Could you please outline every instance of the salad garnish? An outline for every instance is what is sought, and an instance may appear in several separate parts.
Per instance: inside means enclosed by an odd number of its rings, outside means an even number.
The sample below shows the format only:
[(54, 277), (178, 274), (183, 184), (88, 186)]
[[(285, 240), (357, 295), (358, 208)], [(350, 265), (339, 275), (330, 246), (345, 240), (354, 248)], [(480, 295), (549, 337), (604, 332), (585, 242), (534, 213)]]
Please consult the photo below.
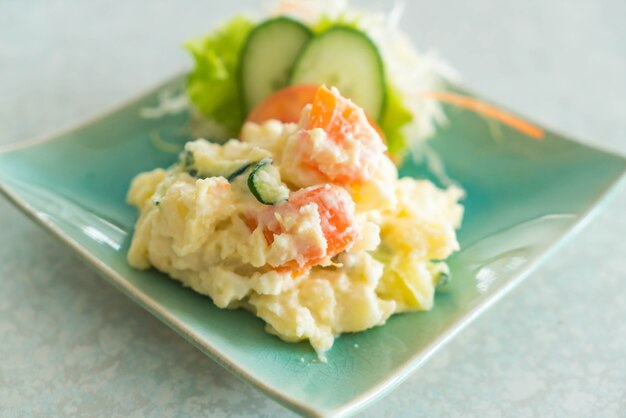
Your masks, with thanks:
[(469, 110), (513, 128), (534, 139), (542, 139), (543, 130), (491, 104), (449, 90), (452, 73), (434, 54), (419, 54), (405, 35), (396, 28), (402, 9), (396, 6), (387, 14), (378, 14), (349, 8), (344, 1), (297, 1), (285, 0), (274, 6), (274, 15), (258, 22), (240, 15), (205, 37), (187, 42), (185, 46), (194, 57), (194, 68), (188, 79), (187, 94), (194, 108), (212, 123), (213, 137), (225, 139), (237, 135), (246, 120), (261, 122), (260, 116), (269, 115), (284, 122), (296, 122), (299, 106), (289, 107), (291, 97), (283, 96), (284, 102), (274, 97), (268, 104), (266, 100), (285, 88), (299, 96), (298, 104), (311, 99), (312, 87), (297, 90), (299, 86), (334, 85), (364, 109), (372, 122), (383, 134), (389, 153), (399, 163), (409, 151), (418, 152), (424, 139), (433, 135), (437, 125), (446, 124), (441, 103)]

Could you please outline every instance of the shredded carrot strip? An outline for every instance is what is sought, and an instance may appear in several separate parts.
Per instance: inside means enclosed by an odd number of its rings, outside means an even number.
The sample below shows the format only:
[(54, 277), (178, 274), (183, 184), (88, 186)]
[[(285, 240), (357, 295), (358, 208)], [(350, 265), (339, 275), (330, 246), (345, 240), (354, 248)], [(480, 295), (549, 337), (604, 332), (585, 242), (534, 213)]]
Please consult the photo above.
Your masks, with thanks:
[(540, 141), (544, 136), (543, 130), (493, 105), (481, 101), (474, 98), (444, 91), (433, 91), (424, 93), (424, 95), (438, 101), (474, 111), (487, 117), (492, 118), (515, 129), (532, 138)]

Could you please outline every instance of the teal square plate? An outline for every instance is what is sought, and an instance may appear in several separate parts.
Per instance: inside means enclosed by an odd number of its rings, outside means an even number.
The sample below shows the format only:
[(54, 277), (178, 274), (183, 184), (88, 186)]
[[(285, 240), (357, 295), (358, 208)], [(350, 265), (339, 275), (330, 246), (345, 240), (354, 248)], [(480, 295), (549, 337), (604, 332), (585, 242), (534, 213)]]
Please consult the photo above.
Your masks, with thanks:
[(361, 333), (341, 336), (328, 354), (328, 363), (319, 362), (313, 350), (306, 344), (288, 344), (264, 332), (264, 323), (247, 312), (217, 309), (209, 299), (197, 294), (155, 271), (141, 272), (128, 267), (125, 257), (137, 212), (124, 202), (130, 180), (139, 172), (172, 163), (181, 145), (189, 138), (189, 116), (186, 111), (148, 119), (145, 109), (156, 107), (165, 92), (182, 88), (184, 77), (178, 77), (146, 95), (84, 125), (44, 140), (22, 143), (0, 153), (0, 187), (3, 193), (29, 216), (59, 238), (110, 282), (218, 363), (288, 407), (309, 416), (342, 416), (351, 414), (397, 385), (469, 322), (520, 281), (556, 246), (586, 221), (620, 179), (626, 167), (626, 159), (578, 143), (547, 130), (543, 140), (535, 140), (503, 126), (494, 126), (472, 112), (447, 107), (449, 122), (429, 143), (423, 164), (409, 162), (400, 169), (403, 175), (431, 178), (439, 183), (445, 175), (465, 188), (465, 218), (459, 234), (462, 250), (449, 259), (453, 279), (445, 291), (437, 294), (435, 306), (431, 311), (393, 316), (386, 325)]

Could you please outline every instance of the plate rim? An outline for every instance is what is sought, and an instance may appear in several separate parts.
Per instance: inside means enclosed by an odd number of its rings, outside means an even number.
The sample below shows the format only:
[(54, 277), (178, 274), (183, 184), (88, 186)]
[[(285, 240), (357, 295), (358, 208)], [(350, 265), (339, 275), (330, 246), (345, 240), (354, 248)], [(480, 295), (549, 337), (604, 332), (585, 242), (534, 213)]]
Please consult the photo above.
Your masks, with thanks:
[[(332, 409), (322, 408), (296, 399), (250, 374), (209, 342), (204, 340), (142, 291), (128, 282), (105, 263), (97, 258), (53, 223), (37, 216), (36, 210), (0, 179), (0, 193), (26, 216), (63, 243), (93, 268), (108, 282), (218, 364), (246, 383), (263, 392), (283, 406), (300, 413), (319, 418), (339, 418), (355, 413), (386, 395), (403, 382), (433, 355), (481, 315), (517, 286), (558, 250), (566, 242), (586, 226), (612, 199), (626, 182), (626, 164), (621, 173), (604, 186), (586, 210), (580, 213), (573, 223), (546, 244), (546, 248), (528, 265), (511, 276), (507, 282), (488, 297), (469, 310), (450, 327), (421, 350), (416, 352), (403, 364), (395, 368), (377, 383), (342, 405)], [(186, 72), (180, 72), (166, 80), (148, 87), (115, 105), (77, 122), (53, 131), (5, 145), (0, 147), (0, 155), (37, 146), (96, 123), (142, 100), (184, 76)], [(586, 143), (568, 135), (548, 129), (567, 140), (597, 151), (626, 160), (619, 153)], [(482, 96), (466, 88), (470, 92), (478, 97)]]

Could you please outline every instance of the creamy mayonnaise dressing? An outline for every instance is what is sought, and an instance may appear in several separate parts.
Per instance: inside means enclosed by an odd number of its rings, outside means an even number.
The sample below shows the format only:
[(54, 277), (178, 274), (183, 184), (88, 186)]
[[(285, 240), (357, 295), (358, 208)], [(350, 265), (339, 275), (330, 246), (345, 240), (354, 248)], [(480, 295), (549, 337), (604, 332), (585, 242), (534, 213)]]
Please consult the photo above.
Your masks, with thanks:
[[(448, 268), (443, 260), (458, 248), (455, 232), (461, 221), (463, 209), (458, 203), (462, 191), (455, 188), (440, 190), (428, 181), (409, 178), (398, 179), (397, 169), (385, 153), (384, 145), (362, 149), (359, 135), (369, 135), (373, 132), (356, 133), (345, 147), (337, 147), (321, 128), (306, 131), (307, 108), (300, 124), (285, 124), (272, 120), (262, 124), (246, 123), (240, 137), (220, 146), (201, 139), (186, 144), (186, 157), (193, 156), (194, 172), (186, 169), (184, 160), (166, 170), (159, 169), (140, 174), (133, 180), (127, 200), (140, 211), (128, 257), (130, 265), (139, 269), (156, 268), (211, 299), (220, 308), (245, 307), (267, 322), (267, 331), (287, 341), (308, 340), (322, 358), (337, 336), (345, 332), (357, 332), (383, 324), (393, 313), (431, 309), (436, 285)], [(282, 183), (291, 190), (289, 201), (271, 205), (261, 204), (249, 191), (246, 172), (230, 179), (217, 175), (204, 178), (196, 173), (212, 171), (225, 173), (263, 158), (270, 158), (279, 170)], [(335, 220), (329, 215), (341, 210), (348, 225), (336, 241), (350, 241), (340, 254), (327, 254), (329, 248), (338, 245), (328, 237), (335, 233)], [(312, 187), (325, 196), (324, 202), (306, 199)], [(366, 179), (349, 185), (343, 179), (353, 174), (351, 169)], [(315, 160), (315, 165), (301, 163), (304, 159)]]

